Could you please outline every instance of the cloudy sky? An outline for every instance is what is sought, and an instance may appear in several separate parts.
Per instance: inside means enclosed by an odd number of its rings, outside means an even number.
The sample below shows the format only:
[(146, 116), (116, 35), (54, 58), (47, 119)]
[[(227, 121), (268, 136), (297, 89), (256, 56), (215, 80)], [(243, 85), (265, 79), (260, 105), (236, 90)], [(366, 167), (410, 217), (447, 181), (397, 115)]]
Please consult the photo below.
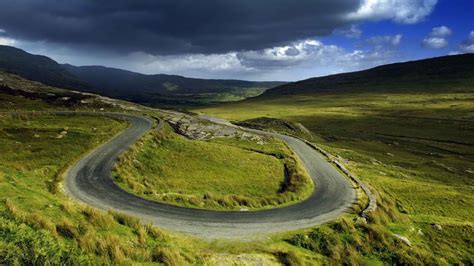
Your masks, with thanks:
[(258, 80), (298, 80), (316, 76), (363, 69), (382, 64), (450, 54), (474, 52), (474, 0), (198, 0), (34, 0), (1, 0), (0, 5), (0, 44), (18, 47), (32, 53), (46, 55), (62, 63), (70, 63), (76, 65), (105, 65), (149, 74), (164, 73), (206, 78), (228, 78)]

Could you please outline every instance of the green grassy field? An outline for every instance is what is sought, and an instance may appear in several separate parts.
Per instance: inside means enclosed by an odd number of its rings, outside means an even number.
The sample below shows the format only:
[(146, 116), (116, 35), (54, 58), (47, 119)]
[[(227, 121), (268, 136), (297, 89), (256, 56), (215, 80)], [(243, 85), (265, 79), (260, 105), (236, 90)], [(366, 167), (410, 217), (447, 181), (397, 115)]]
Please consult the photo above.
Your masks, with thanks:
[[(223, 241), (207, 241), (164, 231), (124, 215), (92, 209), (67, 198), (61, 190), (61, 173), (84, 153), (114, 135), (127, 126), (122, 122), (98, 116), (0, 115), (0, 264), (116, 264), (213, 265), (221, 263), (232, 265), (258, 264), (309, 265), (321, 264), (390, 265), (396, 264), (415, 265), (473, 264), (473, 183), (472, 179), (473, 151), (473, 96), (467, 93), (367, 94), (327, 94), (307, 96), (292, 96), (285, 99), (257, 100), (205, 109), (206, 113), (238, 120), (263, 116), (276, 117), (301, 123), (312, 131), (313, 141), (340, 158), (347, 167), (371, 187), (377, 197), (379, 208), (370, 215), (368, 225), (360, 220), (357, 214), (347, 214), (333, 222), (307, 229), (284, 233), (260, 239)], [(33, 99), (0, 93), (0, 110), (88, 109), (97, 107), (78, 105), (68, 106), (57, 100)], [(237, 148), (241, 151), (256, 146), (252, 143), (226, 139), (217, 139), (210, 142), (198, 142), (205, 148), (214, 150), (216, 146)], [(46, 87), (13, 76), (1, 74), (11, 86), (43, 91)], [(393, 235), (403, 235), (411, 241), (411, 247)], [(275, 147), (265, 145), (260, 148), (267, 152), (275, 151)], [(142, 109), (150, 115), (160, 115), (158, 110)], [(195, 146), (177, 142), (166, 145)], [(55, 89), (55, 94), (69, 94), (65, 91)]]
[[(334, 155), (338, 155), (348, 168), (365, 182), (381, 197), (387, 201), (385, 215), (378, 215), (382, 217), (381, 225), (386, 231), (407, 236), (413, 243), (413, 248), (419, 248), (421, 252), (432, 252), (437, 263), (462, 261), (468, 264), (472, 263), (473, 238), (474, 170), (474, 96), (470, 93), (325, 93), (306, 95), (288, 96), (284, 98), (259, 98), (236, 103), (201, 109), (195, 111), (232, 120), (244, 120), (259, 117), (273, 117), (301, 123), (313, 132), (314, 142)], [(343, 236), (333, 230), (326, 235), (332, 235), (332, 240), (340, 242)], [(432, 224), (440, 225), (443, 229), (438, 231)], [(309, 248), (317, 253), (321, 253), (321, 249)], [(310, 245), (293, 241), (299, 246)], [(331, 257), (332, 253), (327, 253), (326, 256)]]
[[(88, 207), (66, 197), (62, 189), (62, 177), (65, 169), (89, 150), (116, 134), (127, 126), (122, 122), (103, 117), (78, 115), (61, 116), (41, 114), (17, 115), (0, 114), (0, 265), (81, 265), (85, 264), (110, 265), (158, 264), (167, 265), (214, 265), (224, 261), (228, 264), (259, 263), (279, 264), (281, 256), (288, 252), (287, 244), (279, 240), (259, 240), (250, 242), (230, 241), (206, 241), (166, 231), (140, 222), (136, 219), (122, 214), (107, 212)], [(101, 103), (83, 104), (76, 101), (65, 104), (59, 97), (71, 96), (70, 92), (26, 80), (20, 77), (0, 72), (1, 83), (32, 92), (31, 97), (10, 94), (0, 90), (0, 111), (63, 110), (92, 110), (103, 107), (107, 110), (120, 110), (120, 108)], [(151, 115), (159, 115), (159, 111), (144, 108), (131, 104), (127, 104), (137, 110), (141, 110)]]
[(187, 253), (188, 260), (196, 261), (191, 252), (184, 252), (170, 242), (167, 235), (154, 227), (140, 224), (138, 220), (124, 215), (104, 212), (82, 206), (67, 198), (61, 190), (62, 172), (81, 155), (114, 135), (126, 127), (126, 123), (98, 116), (67, 115), (0, 115), (0, 145), (2, 149), (0, 156), (0, 247), (0, 264), (65, 264), (83, 264), (92, 261), (98, 263), (163, 262), (170, 261), (175, 262), (186, 261), (179, 252)]
[[(116, 180), (120, 186), (129, 191), (150, 199), (189, 207), (226, 210), (243, 208), (252, 209), (266, 208), (289, 204), (309, 196), (312, 190), (312, 182), (297, 163), (296, 157), (292, 153), (281, 141), (269, 137), (264, 143), (258, 144), (254, 141), (221, 138), (205, 141), (189, 140), (181, 136), (174, 134), (169, 126), (165, 126), (162, 131), (150, 134), (119, 160), (115, 172)], [(296, 188), (287, 189), (284, 182), (291, 177), (285, 176), (285, 168), (290, 170), (289, 175), (302, 173), (303, 178)]]

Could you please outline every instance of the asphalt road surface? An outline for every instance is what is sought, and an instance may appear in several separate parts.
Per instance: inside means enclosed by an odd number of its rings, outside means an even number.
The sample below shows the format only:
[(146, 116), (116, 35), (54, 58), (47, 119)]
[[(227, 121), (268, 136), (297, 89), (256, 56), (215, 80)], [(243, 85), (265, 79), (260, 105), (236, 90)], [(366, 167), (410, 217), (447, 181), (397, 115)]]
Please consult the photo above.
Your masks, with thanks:
[(127, 192), (114, 183), (111, 174), (111, 170), (118, 156), (125, 151), (147, 132), (152, 128), (152, 121), (144, 117), (115, 113), (108, 113), (105, 115), (125, 119), (130, 122), (130, 127), (122, 133), (85, 156), (72, 167), (68, 171), (65, 181), (65, 190), (72, 197), (86, 204), (102, 209), (123, 212), (139, 218), (146, 223), (152, 223), (157, 226), (173, 231), (183, 232), (206, 238), (237, 238), (246, 239), (260, 237), (267, 234), (308, 227), (335, 219), (348, 210), (356, 198), (356, 194), (349, 181), (337, 170), (319, 153), (299, 139), (279, 134), (272, 134), (286, 142), (301, 159), (309, 174), (316, 184), (315, 189), (311, 196), (305, 200), (296, 204), (284, 207), (259, 211), (217, 211), (193, 209), (165, 204), (144, 199)]

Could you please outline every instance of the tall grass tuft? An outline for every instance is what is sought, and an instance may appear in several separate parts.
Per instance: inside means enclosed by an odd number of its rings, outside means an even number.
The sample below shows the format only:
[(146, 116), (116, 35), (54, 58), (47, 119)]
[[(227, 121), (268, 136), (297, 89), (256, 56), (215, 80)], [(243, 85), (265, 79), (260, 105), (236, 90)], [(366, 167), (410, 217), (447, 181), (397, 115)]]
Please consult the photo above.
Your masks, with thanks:
[(8, 213), (14, 218), (22, 220), (24, 220), (24, 219), (26, 215), (23, 211), (19, 210), (15, 204), (9, 199), (8, 198), (4, 200), (4, 204)]
[(90, 223), (96, 227), (106, 228), (110, 228), (114, 223), (114, 219), (109, 213), (105, 213), (97, 209), (90, 207), (85, 207), (82, 211), (82, 213), (88, 221)]
[(131, 216), (124, 213), (114, 212), (109, 212), (118, 223), (129, 227), (134, 229), (137, 230), (141, 227), (139, 219)]
[(49, 219), (38, 213), (34, 213), (30, 215), (29, 214), (28, 220), (29, 220), (34, 224), (41, 228), (46, 230), (55, 235), (57, 233), (55, 224), (49, 220)]
[(61, 223), (56, 224), (56, 232), (63, 237), (71, 239), (75, 239), (78, 238), (79, 234), (78, 228), (72, 224), (72, 222), (66, 219), (63, 219)]
[(188, 264), (182, 257), (179, 252), (172, 248), (168, 247), (156, 247), (152, 252), (152, 261), (155, 262), (161, 263), (165, 265), (174, 266), (184, 265)]

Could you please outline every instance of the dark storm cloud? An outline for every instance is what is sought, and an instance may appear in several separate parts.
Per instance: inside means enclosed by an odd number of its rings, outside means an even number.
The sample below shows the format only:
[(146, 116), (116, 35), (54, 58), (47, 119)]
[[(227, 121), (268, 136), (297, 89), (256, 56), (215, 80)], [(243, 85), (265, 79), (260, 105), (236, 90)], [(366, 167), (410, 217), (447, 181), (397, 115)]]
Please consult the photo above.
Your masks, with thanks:
[(347, 23), (346, 15), (359, 7), (359, 1), (353, 0), (200, 0), (119, 0), (114, 1), (102, 0), (2, 0), (0, 4), (0, 25), (11, 38), (30, 41), (45, 41), (74, 47), (93, 48), (115, 52), (129, 52), (140, 51), (153, 54), (222, 53), (230, 51), (255, 50), (270, 47), (305, 38), (330, 34), (334, 29)]

